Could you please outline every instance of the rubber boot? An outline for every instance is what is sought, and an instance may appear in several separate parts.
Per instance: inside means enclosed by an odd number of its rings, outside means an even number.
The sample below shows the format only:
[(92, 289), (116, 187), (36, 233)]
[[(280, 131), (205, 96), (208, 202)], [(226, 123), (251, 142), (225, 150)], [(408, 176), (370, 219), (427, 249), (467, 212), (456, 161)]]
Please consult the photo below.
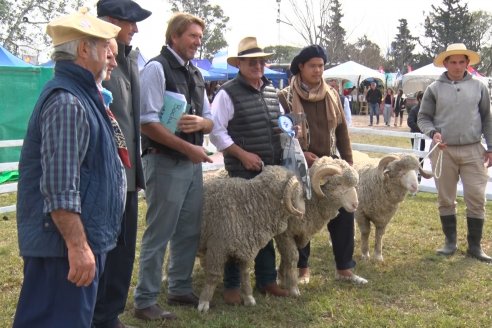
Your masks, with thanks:
[(468, 247), (467, 254), (478, 259), (478, 260), (486, 262), (492, 262), (492, 258), (483, 252), (480, 242), (481, 242), (484, 220), (475, 218), (467, 218), (468, 233), (467, 237), (468, 243)]
[(445, 243), (443, 248), (437, 249), (437, 253), (441, 255), (445, 255), (447, 256), (452, 255), (456, 252), (457, 248), (457, 236), (456, 219), (456, 215), (447, 215), (445, 216), (440, 216), (442, 227), (445, 237)]

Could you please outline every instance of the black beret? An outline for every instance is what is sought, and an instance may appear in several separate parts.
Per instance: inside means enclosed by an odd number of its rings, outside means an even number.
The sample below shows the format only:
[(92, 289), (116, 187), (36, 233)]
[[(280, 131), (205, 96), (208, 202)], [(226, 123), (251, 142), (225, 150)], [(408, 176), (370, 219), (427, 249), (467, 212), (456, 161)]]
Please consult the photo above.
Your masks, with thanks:
[(299, 64), (303, 64), (313, 58), (318, 58), (316, 57), (322, 58), (326, 65), (327, 59), (327, 55), (325, 51), (321, 46), (317, 45), (311, 45), (302, 49), (299, 54), (295, 56), (291, 63), (290, 67), (290, 71), (295, 75), (295, 74), (299, 73)]
[(142, 8), (135, 2), (131, 0), (100, 0), (97, 4), (97, 17), (104, 17), (106, 16), (126, 21), (133, 22), (139, 22), (147, 18), (152, 14), (151, 11)]

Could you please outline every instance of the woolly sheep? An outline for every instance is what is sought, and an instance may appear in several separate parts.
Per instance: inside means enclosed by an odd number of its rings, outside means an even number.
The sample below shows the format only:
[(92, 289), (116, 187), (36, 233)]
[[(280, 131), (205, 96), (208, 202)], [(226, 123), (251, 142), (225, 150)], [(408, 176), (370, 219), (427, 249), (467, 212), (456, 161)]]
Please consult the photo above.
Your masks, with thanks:
[(287, 227), (287, 219), (300, 220), (305, 210), (305, 205), (302, 191), (302, 187), (294, 173), (280, 166), (266, 166), (261, 174), (250, 180), (238, 178), (227, 178), (222, 174), (216, 174), (216, 178), (210, 177), (204, 180), (204, 191), (203, 218), (198, 255), (202, 261), (202, 266), (205, 272), (205, 285), (200, 295), (198, 309), (201, 313), (208, 311), (210, 302), (217, 284), (222, 276), (225, 264), (228, 259), (233, 259), (238, 262), (240, 268), (241, 286), (241, 295), (245, 305), (255, 305), (249, 275), (249, 267), (259, 251), (276, 235), (283, 232)]
[(388, 224), (395, 214), (398, 209), (399, 205), (404, 199), (408, 192), (414, 193), (418, 191), (418, 186), (417, 171), (419, 171), (424, 178), (429, 178), (433, 175), (421, 169), (417, 157), (412, 154), (391, 154), (381, 158), (378, 163), (376, 159), (371, 159), (366, 163), (357, 162), (359, 156), (354, 155), (355, 166), (359, 174), (360, 181), (357, 190), (359, 202), (359, 206), (355, 214), (355, 218), (359, 228), (361, 236), (361, 246), (362, 258), (366, 260), (370, 258), (369, 249), (369, 238), (372, 222), (375, 227), (375, 235), (374, 258), (378, 261), (383, 261), (382, 248), (382, 239)]
[(279, 276), (282, 286), (289, 290), (289, 294), (293, 296), (299, 296), (297, 268), (297, 264), (299, 256), (298, 248), (304, 248), (314, 235), (327, 225), (329, 221), (337, 216), (339, 209), (343, 207), (349, 212), (353, 212), (357, 209), (358, 203), (357, 196), (355, 188), (358, 182), (358, 175), (355, 169), (351, 167), (348, 163), (342, 160), (329, 157), (323, 157), (316, 160), (309, 170), (313, 191), (313, 195), (311, 199), (306, 201), (306, 212), (302, 221), (289, 218), (287, 230), (275, 237), (278, 249), (281, 256), (281, 260), (279, 268)]

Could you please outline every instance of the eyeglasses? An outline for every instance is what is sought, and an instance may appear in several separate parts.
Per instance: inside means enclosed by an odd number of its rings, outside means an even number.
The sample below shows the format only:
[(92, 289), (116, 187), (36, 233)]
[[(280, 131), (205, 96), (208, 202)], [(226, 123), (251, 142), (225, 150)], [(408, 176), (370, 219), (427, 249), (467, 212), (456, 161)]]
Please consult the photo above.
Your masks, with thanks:
[(253, 67), (257, 65), (258, 64), (263, 67), (264, 66), (266, 65), (266, 60), (262, 59), (243, 59), (242, 61), (248, 62), (248, 65), (251, 67)]

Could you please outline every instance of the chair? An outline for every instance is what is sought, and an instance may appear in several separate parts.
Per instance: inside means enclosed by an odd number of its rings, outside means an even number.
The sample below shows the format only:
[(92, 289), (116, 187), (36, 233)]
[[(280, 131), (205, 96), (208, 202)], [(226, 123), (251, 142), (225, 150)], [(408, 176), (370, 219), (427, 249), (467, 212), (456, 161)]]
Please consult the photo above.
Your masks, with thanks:
[(367, 115), (368, 113), (368, 104), (365, 100), (364, 102), (361, 102), (360, 108), (359, 115)]

